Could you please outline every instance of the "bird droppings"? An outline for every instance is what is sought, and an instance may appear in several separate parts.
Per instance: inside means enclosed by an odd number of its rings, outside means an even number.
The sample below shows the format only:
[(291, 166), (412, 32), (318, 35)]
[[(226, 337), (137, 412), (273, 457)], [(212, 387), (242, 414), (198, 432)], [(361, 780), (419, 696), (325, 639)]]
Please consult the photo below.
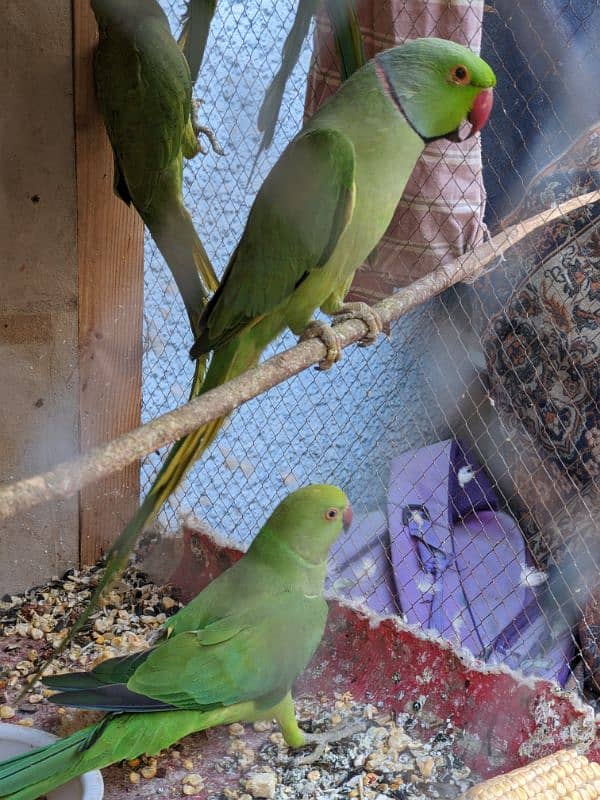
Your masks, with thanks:
[[(453, 752), (455, 732), (448, 721), (422, 742), (416, 736), (415, 719), (408, 714), (394, 715), (375, 705), (356, 702), (350, 693), (341, 691), (330, 697), (299, 697), (295, 703), (301, 726), (313, 735), (338, 729), (343, 737), (322, 747), (310, 763), (299, 763), (314, 752), (312, 746), (297, 752), (289, 749), (275, 723), (269, 720), (246, 725), (238, 723), (185, 738), (168, 750), (153, 756), (143, 755), (103, 770), (106, 800), (186, 796), (209, 800), (384, 800), (428, 800), (432, 798), (454, 800), (475, 782), (473, 774)], [(84, 570), (70, 570), (64, 577), (16, 596), (5, 596), (0, 603), (0, 650), (3, 665), (0, 675), (0, 718), (28, 726), (34, 725), (64, 735), (98, 718), (98, 714), (54, 707), (47, 700), (52, 693), (36, 681), (18, 707), (14, 699), (38, 666), (56, 648), (89, 599), (97, 582), (100, 566)], [(164, 620), (182, 606), (171, 587), (154, 585), (142, 572), (130, 567), (122, 581), (108, 595), (102, 607), (48, 670), (48, 674), (89, 668), (106, 659), (150, 646)], [(363, 729), (357, 732), (357, 722), (363, 722)]]

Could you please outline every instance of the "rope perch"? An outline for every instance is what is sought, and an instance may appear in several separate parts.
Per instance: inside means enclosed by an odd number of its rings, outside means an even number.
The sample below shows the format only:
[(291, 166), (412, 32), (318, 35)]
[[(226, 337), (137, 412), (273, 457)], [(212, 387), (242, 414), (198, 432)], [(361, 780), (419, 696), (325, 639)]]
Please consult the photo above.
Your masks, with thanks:
[[(159, 448), (172, 443), (213, 419), (230, 413), (243, 404), (322, 360), (327, 348), (318, 340), (310, 340), (297, 345), (270, 358), (253, 369), (164, 415), (47, 472), (0, 487), (0, 519), (5, 519), (29, 509), (42, 502), (72, 496), (89, 483), (110, 475)], [(581, 207), (600, 201), (600, 190), (579, 196), (536, 215), (503, 231), (477, 249), (436, 270), (380, 302), (375, 307), (385, 324), (395, 321), (412, 309), (458, 282), (475, 280), (486, 265), (536, 229)], [(366, 326), (361, 320), (350, 320), (336, 326), (343, 348), (358, 341), (366, 334)]]

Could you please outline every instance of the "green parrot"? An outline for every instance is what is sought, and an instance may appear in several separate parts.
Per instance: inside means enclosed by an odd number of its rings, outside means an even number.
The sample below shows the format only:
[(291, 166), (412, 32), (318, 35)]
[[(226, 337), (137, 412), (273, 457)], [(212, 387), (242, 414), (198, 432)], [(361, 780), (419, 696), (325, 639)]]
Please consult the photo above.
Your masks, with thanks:
[(161, 640), (151, 649), (133, 655), (106, 660), (90, 672), (58, 675), (44, 679), (47, 686), (60, 692), (51, 697), (51, 702), (73, 707), (108, 711), (101, 721), (54, 743), (0, 763), (0, 798), (31, 800), (85, 772), (145, 753), (156, 754), (188, 734), (222, 724), (276, 719), (289, 746), (302, 747), (311, 740), (297, 725), (291, 693), (292, 684), (309, 663), (323, 635), (329, 609), (322, 593), (330, 547), (352, 518), (351, 506), (344, 492), (333, 485), (311, 485), (288, 495), (275, 509), (241, 560), (212, 582), (185, 607), (168, 620)]
[[(444, 39), (429, 38), (413, 40), (384, 52), (355, 72), (305, 125), (280, 156), (257, 194), (241, 239), (232, 256), (221, 283), (199, 320), (199, 334), (191, 354), (200, 363), (212, 350), (212, 357), (206, 377), (196, 369), (194, 395), (202, 394), (256, 365), (264, 348), (287, 327), (300, 334), (318, 306), (327, 313), (361, 313), (374, 337), (381, 329), (381, 322), (365, 304), (342, 303), (356, 271), (385, 232), (411, 173), (426, 144), (440, 138), (457, 139), (459, 126), (468, 117), (472, 135), (483, 127), (491, 110), (495, 77), (490, 67), (469, 49)], [(141, 532), (151, 522), (192, 465), (212, 443), (225, 419), (220, 417), (175, 443), (140, 507), (109, 550), (103, 576), (89, 604), (64, 641), (68, 642), (97, 606), (102, 593), (124, 569)], [(328, 327), (313, 322), (304, 335), (325, 337), (330, 362), (339, 357), (339, 343)]]
[[(171, 33), (167, 17), (156, 0), (90, 0), (99, 27), (99, 41), (94, 58), (94, 72), (97, 97), (114, 154), (114, 190), (121, 199), (136, 208), (168, 264), (181, 294), (193, 331), (197, 330), (198, 317), (205, 305), (209, 294), (217, 288), (218, 280), (183, 202), (182, 191), (183, 158), (191, 159), (200, 151), (192, 106), (192, 80), (186, 58)], [(185, 32), (184, 44), (190, 36)]]
[[(239, 243), (232, 256), (219, 287), (199, 319), (200, 333), (191, 351), (193, 359), (213, 352), (203, 388), (205, 392), (256, 364), (264, 348), (287, 327), (301, 335), (318, 307), (328, 314), (344, 313), (344, 298), (358, 267), (375, 247), (389, 223), (414, 166), (427, 143), (440, 138), (457, 138), (458, 129), (467, 116), (471, 124), (471, 136), (485, 124), (491, 109), (495, 77), (490, 67), (469, 49), (444, 39), (417, 39), (378, 54), (376, 58), (355, 72), (307, 123), (279, 158), (257, 194)], [(209, 423), (203, 442), (210, 440), (216, 423)]]

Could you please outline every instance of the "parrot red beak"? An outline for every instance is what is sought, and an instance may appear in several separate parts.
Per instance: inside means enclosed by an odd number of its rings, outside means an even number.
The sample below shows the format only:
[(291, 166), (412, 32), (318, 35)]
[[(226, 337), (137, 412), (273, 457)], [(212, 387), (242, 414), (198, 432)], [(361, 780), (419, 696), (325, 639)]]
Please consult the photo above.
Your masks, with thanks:
[(351, 524), (353, 517), (352, 507), (350, 504), (346, 509), (343, 514), (343, 526), (346, 531), (348, 530)]
[(493, 104), (493, 89), (485, 89), (480, 91), (475, 100), (472, 108), (467, 118), (472, 127), (467, 139), (471, 137), (481, 130), (485, 125), (490, 115)]
[[(490, 88), (481, 90), (475, 99), (473, 106), (467, 117), (467, 121), (462, 123), (459, 129), (444, 137), (450, 141), (457, 143), (467, 141), (484, 127), (490, 115), (493, 104), (493, 90)], [(470, 129), (467, 135), (463, 135), (463, 131), (467, 128), (467, 123), (470, 124)]]

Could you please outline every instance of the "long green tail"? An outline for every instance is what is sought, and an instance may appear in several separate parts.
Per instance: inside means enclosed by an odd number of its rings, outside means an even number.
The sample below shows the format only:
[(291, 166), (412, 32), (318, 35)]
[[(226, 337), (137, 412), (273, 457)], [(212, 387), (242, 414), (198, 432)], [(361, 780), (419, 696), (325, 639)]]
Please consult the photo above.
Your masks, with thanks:
[(35, 800), (53, 789), (90, 770), (101, 769), (118, 761), (135, 758), (141, 754), (156, 754), (190, 733), (247, 718), (252, 721), (253, 704), (245, 703), (206, 712), (192, 711), (167, 711), (148, 714), (126, 714), (110, 717), (47, 746), (33, 750), (0, 763), (0, 799), (5, 800)]
[(189, 66), (193, 85), (196, 83), (203, 59), (212, 19), (216, 10), (217, 0), (188, 0), (185, 12), (182, 21), (182, 28), (178, 42), (183, 51)]
[(364, 45), (357, 13), (355, 0), (326, 0), (326, 10), (329, 17), (340, 61), (340, 72), (342, 81), (346, 80), (358, 69), (366, 63)]
[[(295, 18), (283, 46), (281, 64), (266, 92), (260, 108), (257, 125), (258, 129), (263, 135), (255, 163), (262, 151), (268, 149), (272, 142), (281, 107), (286, 85), (299, 57), (302, 45), (309, 31), (312, 18), (319, 4), (318, 0), (299, 0)], [(340, 71), (343, 81), (366, 62), (364, 46), (356, 9), (356, 0), (326, 0), (325, 7), (330, 20), (340, 60)]]
[(198, 319), (205, 307), (209, 294), (217, 290), (219, 282), (208, 256), (197, 233), (191, 218), (183, 203), (161, 204), (161, 214), (155, 217), (145, 214), (143, 219), (169, 267), (181, 294), (194, 334), (198, 332)]

